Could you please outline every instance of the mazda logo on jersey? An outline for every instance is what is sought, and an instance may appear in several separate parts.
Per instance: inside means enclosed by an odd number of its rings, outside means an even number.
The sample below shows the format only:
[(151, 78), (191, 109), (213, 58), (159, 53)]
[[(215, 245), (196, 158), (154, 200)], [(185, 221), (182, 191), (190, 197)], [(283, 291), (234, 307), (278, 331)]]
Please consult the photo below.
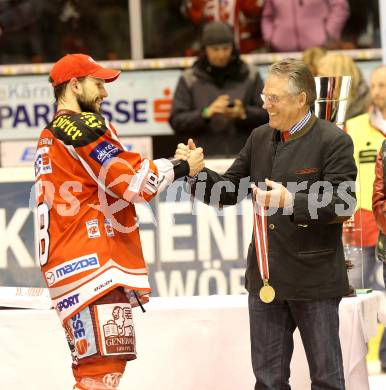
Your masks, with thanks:
[(53, 272), (46, 272), (45, 276), (46, 278), (47, 283), (50, 287), (51, 286), (55, 283), (55, 276)]
[(78, 274), (85, 271), (97, 268), (100, 266), (97, 254), (93, 253), (88, 255), (76, 258), (63, 263), (59, 266), (52, 268), (45, 273), (46, 280), (49, 286), (53, 285), (61, 280), (68, 278), (70, 276)]

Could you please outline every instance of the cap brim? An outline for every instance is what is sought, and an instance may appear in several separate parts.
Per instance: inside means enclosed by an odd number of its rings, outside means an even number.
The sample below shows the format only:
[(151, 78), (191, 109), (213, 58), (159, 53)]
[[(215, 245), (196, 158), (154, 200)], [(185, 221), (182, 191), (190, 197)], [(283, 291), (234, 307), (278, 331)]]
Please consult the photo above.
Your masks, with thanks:
[(121, 72), (122, 71), (105, 68), (101, 68), (89, 75), (96, 78), (104, 79), (103, 80), (107, 83), (112, 82), (118, 78)]

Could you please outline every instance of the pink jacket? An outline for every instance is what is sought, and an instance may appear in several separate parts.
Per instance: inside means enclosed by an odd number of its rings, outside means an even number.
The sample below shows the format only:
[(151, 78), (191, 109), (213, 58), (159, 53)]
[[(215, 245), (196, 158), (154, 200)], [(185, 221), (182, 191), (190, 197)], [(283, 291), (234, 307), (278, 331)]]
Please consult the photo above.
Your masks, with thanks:
[(261, 24), (263, 37), (265, 41), (273, 50), (280, 51), (302, 51), (307, 48), (324, 46), (330, 40), (335, 40), (340, 39), (341, 32), (349, 13), (349, 6), (347, 0), (265, 0)]

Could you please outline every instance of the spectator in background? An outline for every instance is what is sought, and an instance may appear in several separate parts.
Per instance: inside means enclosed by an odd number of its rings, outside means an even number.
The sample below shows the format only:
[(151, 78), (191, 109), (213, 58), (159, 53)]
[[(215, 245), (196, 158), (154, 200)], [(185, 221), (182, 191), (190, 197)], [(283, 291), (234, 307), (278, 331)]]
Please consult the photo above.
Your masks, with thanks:
[(354, 215), (354, 225), (362, 228), (353, 232), (349, 242), (355, 247), (361, 247), (363, 255), (364, 277), (365, 286), (371, 286), (371, 280), (375, 264), (375, 246), (377, 241), (378, 231), (372, 211), (372, 190), (371, 185), (374, 181), (375, 175), (374, 171), (377, 153), (381, 146), (386, 134), (386, 88), (385, 84), (386, 76), (386, 66), (382, 66), (373, 71), (370, 78), (370, 83), (371, 105), (368, 112), (347, 120), (345, 125), (347, 132), (352, 138), (354, 145), (354, 155), (356, 164), (358, 168), (358, 176), (357, 181), (359, 185), (359, 190), (357, 194), (357, 209)]
[(284, 52), (301, 51), (311, 47), (320, 47), (337, 48), (341, 37), (341, 33), (349, 13), (349, 6), (347, 0), (265, 0), (262, 16), (261, 27), (264, 40), (266, 44), (271, 50)]
[(0, 63), (4, 64), (15, 63), (23, 63), (30, 62), (35, 63), (42, 62), (43, 56), (43, 46), (37, 34), (38, 30), (38, 24), (39, 16), (44, 15), (47, 6), (46, 2), (42, 2), (38, 0), (22, 0), (18, 1), (4, 0), (0, 2)]
[(229, 26), (221, 22), (211, 22), (205, 26), (202, 38), (202, 53), (192, 67), (186, 70), (180, 78), (175, 91), (170, 119), (170, 124), (177, 134), (188, 134), (195, 137), (196, 141), (205, 148), (206, 155), (215, 155), (219, 153), (229, 155), (238, 153), (253, 129), (267, 122), (267, 113), (262, 107), (260, 95), (263, 85), (262, 79), (255, 68), (250, 67), (241, 60), (235, 47), (233, 32)]
[(317, 64), (322, 57), (326, 55), (326, 49), (318, 47), (313, 47), (303, 51), (302, 58), (303, 62), (308, 66), (313, 76), (317, 76), (318, 74)]
[(353, 48), (381, 47), (380, 34), (379, 0), (348, 0), (350, 8), (350, 15), (343, 30), (342, 34), (346, 41), (352, 42)]
[(346, 120), (362, 114), (366, 114), (371, 102), (371, 98), (369, 88), (359, 68), (351, 57), (346, 55), (330, 53), (320, 59), (317, 65), (317, 72), (319, 76), (341, 76), (348, 75), (352, 77), (351, 81), (351, 85), (346, 116)]
[(228, 24), (233, 28), (235, 35), (235, 40), (241, 53), (249, 53), (259, 48), (263, 47), (264, 43), (262, 39), (260, 28), (260, 19), (263, 6), (264, 0), (230, 0), (226, 1), (216, 0), (184, 0), (182, 6), (182, 12), (196, 25), (213, 21), (221, 21)]
[[(360, 180), (360, 190), (357, 194), (358, 198), (358, 204), (362, 213), (359, 215), (359, 210), (355, 213), (356, 223), (360, 224), (360, 218), (362, 222), (363, 246), (363, 257), (365, 264), (365, 270), (364, 281), (370, 285), (371, 279), (374, 275), (374, 271), (376, 262), (375, 257), (375, 247), (377, 242), (378, 228), (384, 229), (383, 225), (382, 204), (382, 198), (377, 190), (379, 191), (380, 183), (383, 179), (380, 175), (382, 161), (381, 156), (376, 157), (386, 136), (386, 66), (384, 65), (375, 69), (372, 73), (370, 79), (370, 89), (372, 102), (368, 113), (352, 119), (346, 123), (348, 132), (353, 139), (354, 143), (355, 157), (358, 168), (358, 177)], [(384, 332), (381, 342), (379, 356), (380, 358), (382, 371), (386, 373), (386, 337)], [(356, 237), (357, 245), (360, 245), (360, 237)], [(370, 184), (374, 182), (374, 195)], [(375, 173), (376, 166), (377, 178)], [(375, 218), (373, 212), (374, 208)]]
[[(351, 244), (355, 247), (361, 247), (361, 251), (363, 256), (364, 281), (365, 287), (371, 287), (375, 284), (374, 280), (376, 267), (375, 250), (378, 234), (378, 227), (372, 211), (374, 202), (371, 185), (374, 181), (375, 177), (375, 169), (377, 154), (386, 136), (386, 66), (382, 66), (375, 69), (372, 73), (370, 79), (370, 83), (371, 105), (368, 112), (353, 118), (346, 122), (346, 127), (348, 134), (352, 137), (354, 145), (354, 155), (358, 171), (357, 180), (359, 184), (359, 190), (357, 193), (357, 209), (354, 215), (354, 225), (362, 229), (355, 229), (350, 238)], [(386, 373), (386, 337), (384, 332), (380, 346), (380, 356), (382, 371)]]

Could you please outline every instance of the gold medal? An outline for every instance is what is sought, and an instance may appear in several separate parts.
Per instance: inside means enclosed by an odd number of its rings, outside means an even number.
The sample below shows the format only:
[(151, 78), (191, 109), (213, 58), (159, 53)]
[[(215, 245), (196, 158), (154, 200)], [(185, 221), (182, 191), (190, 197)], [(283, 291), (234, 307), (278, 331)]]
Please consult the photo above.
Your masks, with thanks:
[(259, 290), (259, 296), (262, 302), (266, 303), (270, 303), (274, 300), (275, 296), (275, 292), (274, 288), (269, 285), (269, 275), (268, 252), (268, 239), (266, 227), (267, 227), (266, 215), (266, 211), (263, 206), (259, 206), (260, 213), (257, 212), (257, 205), (255, 200), (253, 197), (254, 215), (254, 234), (255, 244), (257, 263), (264, 286)]
[(264, 281), (264, 286), (260, 289), (259, 296), (262, 302), (267, 303), (269, 303), (273, 301), (275, 297), (275, 291), (272, 286), (269, 285), (268, 282)]

